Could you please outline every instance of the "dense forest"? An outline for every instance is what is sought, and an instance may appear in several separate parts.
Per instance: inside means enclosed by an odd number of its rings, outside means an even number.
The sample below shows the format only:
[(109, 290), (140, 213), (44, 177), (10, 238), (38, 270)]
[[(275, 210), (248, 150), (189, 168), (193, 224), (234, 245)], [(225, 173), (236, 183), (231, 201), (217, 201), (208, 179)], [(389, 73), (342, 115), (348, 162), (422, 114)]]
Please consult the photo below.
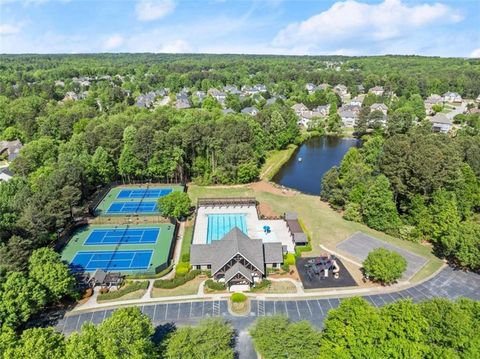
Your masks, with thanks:
[[(211, 55), (104, 54), (100, 55), (0, 55), (0, 141), (20, 141), (23, 147), (9, 166), (14, 178), (7, 182), (0, 182), (0, 324), (4, 336), (10, 333), (4, 328), (21, 329), (31, 316), (66, 296), (75, 297), (74, 282), (58, 255), (51, 249), (62, 232), (77, 218), (83, 215), (86, 205), (98, 188), (112, 181), (146, 180), (172, 182), (194, 181), (200, 184), (225, 184), (246, 183), (256, 180), (268, 151), (282, 149), (293, 143), (299, 143), (309, 134), (299, 129), (292, 105), (300, 101), (310, 107), (329, 104), (334, 109), (342, 103), (339, 96), (328, 90), (308, 94), (306, 83), (337, 85), (343, 83), (354, 97), (362, 87), (383, 86), (391, 96), (380, 98), (367, 94), (365, 106), (380, 101), (389, 104), (389, 121), (385, 127), (365, 125), (378, 114), (361, 114), (356, 133), (365, 136), (363, 148), (349, 151), (340, 165), (325, 176), (322, 197), (343, 212), (346, 219), (358, 221), (409, 240), (431, 240), (441, 256), (450, 258), (460, 265), (474, 269), (480, 268), (480, 235), (478, 213), (480, 205), (480, 121), (477, 113), (461, 118), (463, 126), (454, 136), (432, 133), (421, 101), (431, 94), (455, 90), (465, 98), (475, 99), (480, 93), (480, 60), (395, 56), (361, 58)], [(243, 98), (229, 94), (225, 101), (234, 113), (225, 113), (211, 95), (201, 104), (195, 101), (193, 93), (228, 86), (253, 86), (261, 84), (267, 88), (259, 95)], [(142, 107), (137, 105), (140, 95), (166, 89), (172, 99), (182, 91), (192, 102), (191, 109), (177, 109), (171, 106)], [(340, 124), (335, 110), (325, 123), (313, 129), (317, 133), (338, 133)], [(259, 110), (254, 116), (239, 111), (254, 106)], [(267, 102), (272, 98), (279, 99), (273, 105)]]

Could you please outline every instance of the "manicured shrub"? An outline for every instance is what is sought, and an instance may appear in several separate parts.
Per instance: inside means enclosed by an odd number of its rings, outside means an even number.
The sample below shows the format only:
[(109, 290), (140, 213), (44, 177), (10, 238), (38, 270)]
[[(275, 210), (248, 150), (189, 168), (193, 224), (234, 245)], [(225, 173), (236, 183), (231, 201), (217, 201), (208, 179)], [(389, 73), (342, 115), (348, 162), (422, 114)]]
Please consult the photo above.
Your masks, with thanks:
[(197, 276), (201, 274), (201, 270), (193, 270), (184, 275), (176, 277), (172, 279), (166, 280), (156, 280), (154, 283), (154, 287), (157, 288), (168, 289), (172, 289), (182, 285), (189, 281), (194, 279)]
[(149, 282), (147, 281), (136, 281), (127, 284), (118, 290), (105, 293), (100, 293), (98, 297), (98, 300), (110, 300), (119, 298), (127, 294), (140, 290), (144, 290), (148, 288)]
[(182, 262), (189, 262), (190, 260), (190, 253), (185, 253), (183, 254), (182, 254), (181, 258)]
[(211, 279), (210, 279), (205, 282), (205, 285), (208, 289), (216, 291), (221, 291), (226, 289), (226, 287), (224, 283), (217, 282)]
[(290, 268), (291, 267), (287, 264), (285, 263), (281, 265), (281, 269), (285, 272), (289, 272)]
[(284, 264), (293, 265), (295, 265), (296, 261), (296, 259), (295, 254), (291, 253), (287, 253), (284, 257)]
[(244, 302), (247, 300), (247, 296), (245, 294), (238, 292), (236, 292), (231, 295), (231, 301), (235, 303), (239, 303)]
[(391, 284), (401, 277), (405, 271), (407, 266), (407, 261), (401, 255), (396, 252), (381, 248), (377, 248), (369, 253), (367, 257), (363, 263), (363, 267), (365, 275), (374, 280), (387, 284)]
[(177, 264), (175, 271), (175, 275), (178, 276), (183, 276), (187, 274), (190, 271), (191, 267), (190, 263), (188, 262), (181, 262)]
[(260, 291), (270, 286), (271, 282), (270, 280), (264, 279), (260, 282), (255, 284), (255, 285), (251, 290), (252, 292), (259, 291)]

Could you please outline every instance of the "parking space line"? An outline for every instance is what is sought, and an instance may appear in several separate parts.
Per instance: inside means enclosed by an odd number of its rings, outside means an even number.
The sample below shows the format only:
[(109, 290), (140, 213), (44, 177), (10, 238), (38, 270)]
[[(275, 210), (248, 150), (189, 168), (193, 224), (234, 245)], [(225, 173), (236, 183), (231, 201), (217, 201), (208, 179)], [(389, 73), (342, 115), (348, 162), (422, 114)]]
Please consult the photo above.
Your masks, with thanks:
[(190, 305), (189, 318), (193, 317), (192, 316), (192, 312), (193, 302), (190, 302)]
[(166, 322), (168, 311), (168, 304), (167, 302), (165, 314), (165, 319), (164, 319)]
[(180, 307), (181, 303), (178, 304), (177, 315), (177, 321), (179, 319), (180, 309)]
[(154, 310), (152, 318), (152, 322), (153, 322), (155, 317), (157, 305), (154, 305)]
[(330, 309), (333, 309), (333, 306), (328, 298), (327, 297), (327, 302), (330, 307)]
[(79, 330), (78, 329), (78, 327), (80, 316), (82, 314), (78, 315), (77, 316), (77, 322), (75, 327), (75, 331)]
[(204, 317), (204, 311), (205, 301), (203, 301), (202, 304), (202, 317)]
[(300, 319), (301, 317), (300, 312), (298, 306), (298, 301), (295, 300), (295, 305), (296, 303), (297, 312)]
[(312, 316), (312, 312), (310, 306), (308, 302), (308, 301), (309, 300), (305, 301), (309, 310), (310, 314), (310, 316)]
[(325, 314), (323, 311), (323, 310), (318, 299), (316, 300), (322, 314), (323, 317)]

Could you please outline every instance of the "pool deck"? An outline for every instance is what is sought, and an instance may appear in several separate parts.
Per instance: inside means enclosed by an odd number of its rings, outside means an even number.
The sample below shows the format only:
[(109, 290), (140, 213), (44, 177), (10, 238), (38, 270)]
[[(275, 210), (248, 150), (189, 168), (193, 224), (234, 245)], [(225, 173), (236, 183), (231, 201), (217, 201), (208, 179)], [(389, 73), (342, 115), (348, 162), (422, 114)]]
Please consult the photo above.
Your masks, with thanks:
[[(209, 207), (200, 206), (197, 211), (194, 234), (192, 244), (207, 244), (208, 216), (210, 214), (245, 214), (248, 236), (253, 239), (262, 239), (263, 243), (272, 242), (281, 242), (285, 247), (286, 245), (289, 252), (294, 252), (295, 248), (293, 243), (285, 221), (283, 220), (260, 220), (255, 206), (207, 206)], [(263, 226), (270, 226), (272, 232), (266, 235), (263, 230)]]

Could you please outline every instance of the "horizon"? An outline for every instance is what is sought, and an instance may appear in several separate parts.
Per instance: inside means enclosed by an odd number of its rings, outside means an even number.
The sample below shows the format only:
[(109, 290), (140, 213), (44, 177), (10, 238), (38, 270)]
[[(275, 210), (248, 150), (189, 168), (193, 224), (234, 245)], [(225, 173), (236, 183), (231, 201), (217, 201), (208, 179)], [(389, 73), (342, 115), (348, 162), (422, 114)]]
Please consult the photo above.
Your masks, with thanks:
[(0, 0), (0, 54), (66, 54), (121, 53), (251, 55), (316, 56), (341, 56), (352, 57), (397, 55), (451, 58), (480, 58), (480, 2), (444, 0), (367, 0), (327, 1), (253, 0), (237, 1), (225, 0), (193, 1), (167, 0), (131, 0), (116, 2), (103, 1), (95, 2), (76, 0)]

